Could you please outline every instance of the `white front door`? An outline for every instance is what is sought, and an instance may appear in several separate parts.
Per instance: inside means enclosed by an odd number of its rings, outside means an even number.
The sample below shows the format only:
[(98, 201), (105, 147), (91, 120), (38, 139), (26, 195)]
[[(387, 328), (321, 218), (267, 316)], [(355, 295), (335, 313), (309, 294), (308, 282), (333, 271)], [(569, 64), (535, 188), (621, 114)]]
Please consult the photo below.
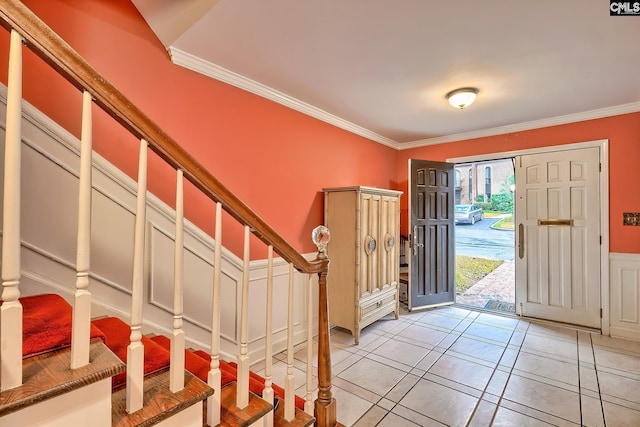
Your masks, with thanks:
[(600, 249), (600, 166), (599, 149), (595, 147), (521, 156), (516, 157), (516, 308), (523, 316), (540, 318), (596, 328), (601, 328)]

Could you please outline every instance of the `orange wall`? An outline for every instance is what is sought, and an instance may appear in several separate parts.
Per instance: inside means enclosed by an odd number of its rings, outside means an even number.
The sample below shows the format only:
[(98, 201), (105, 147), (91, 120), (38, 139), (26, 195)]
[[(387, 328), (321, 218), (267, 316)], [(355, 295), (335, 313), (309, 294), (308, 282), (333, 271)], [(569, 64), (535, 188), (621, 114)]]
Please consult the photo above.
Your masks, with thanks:
[[(610, 139), (610, 250), (617, 252), (640, 253), (640, 227), (622, 227), (622, 211), (640, 212), (640, 189), (633, 173), (640, 157), (640, 113), (399, 151), (375, 143), (249, 93), (171, 64), (167, 53), (129, 0), (92, 1), (24, 0), (25, 4), (33, 10), (108, 79), (300, 251), (309, 253), (315, 249), (310, 240), (311, 229), (322, 222), (322, 187), (364, 185), (407, 190), (407, 158), (440, 159), (602, 139)], [(25, 98), (73, 133), (79, 136), (81, 95), (30, 54), (25, 53)], [(94, 146), (98, 152), (134, 178), (137, 170), (137, 143), (109, 119), (98, 113), (94, 119)], [(151, 158), (149, 189), (172, 206), (175, 185), (173, 171)], [(187, 187), (187, 217), (209, 233), (213, 230), (213, 205)], [(225, 225), (223, 244), (240, 255), (241, 227)], [(8, 38), (6, 32), (0, 31), (0, 81), (6, 85)], [(264, 257), (262, 246), (253, 244), (252, 259)], [(407, 200), (405, 195), (402, 199), (405, 225)]]
[[(90, 1), (26, 0), (26, 4), (104, 76), (264, 219), (300, 252), (311, 252), (315, 250), (310, 238), (311, 230), (323, 221), (322, 187), (357, 185), (394, 187), (393, 178), (397, 176), (395, 150), (388, 148), (262, 98), (172, 64), (166, 51), (129, 0)], [(30, 53), (25, 53), (23, 94), (26, 99), (77, 136), (80, 132), (81, 95)], [(102, 114), (97, 114), (94, 120), (94, 149), (132, 177), (136, 177), (138, 142)], [(174, 205), (175, 178), (172, 170), (155, 159), (150, 159), (149, 189), (170, 205)], [(187, 199), (185, 211), (187, 217), (206, 231), (212, 234), (214, 205), (186, 187)], [(241, 255), (241, 227), (229, 225), (225, 224), (223, 245)], [(8, 34), (0, 30), (0, 79), (5, 85), (7, 79)], [(264, 258), (263, 244), (252, 243), (252, 258)]]
[[(609, 139), (609, 178), (610, 252), (640, 253), (640, 227), (622, 226), (622, 212), (640, 212), (640, 185), (635, 173), (640, 161), (640, 112), (623, 115), (531, 130), (405, 150), (398, 152), (398, 180), (400, 190), (407, 192), (408, 158), (442, 161), (451, 158), (516, 150), (604, 139)], [(407, 225), (407, 197), (402, 200), (403, 215), (402, 220), (403, 224)]]

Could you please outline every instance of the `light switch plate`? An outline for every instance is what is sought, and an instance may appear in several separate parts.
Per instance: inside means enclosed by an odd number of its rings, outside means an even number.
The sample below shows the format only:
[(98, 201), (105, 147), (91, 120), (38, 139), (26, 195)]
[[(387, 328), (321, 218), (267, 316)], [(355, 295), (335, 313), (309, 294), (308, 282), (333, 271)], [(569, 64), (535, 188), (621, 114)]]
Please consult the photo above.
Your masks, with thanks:
[(632, 226), (640, 226), (640, 212), (627, 212), (623, 213), (623, 225)]

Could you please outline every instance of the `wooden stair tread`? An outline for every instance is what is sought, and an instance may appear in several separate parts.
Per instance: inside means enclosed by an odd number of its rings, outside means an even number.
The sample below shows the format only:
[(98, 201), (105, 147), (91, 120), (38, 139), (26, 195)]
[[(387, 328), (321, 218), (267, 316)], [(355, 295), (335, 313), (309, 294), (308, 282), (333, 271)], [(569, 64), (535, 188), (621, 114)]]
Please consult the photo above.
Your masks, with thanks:
[(108, 349), (103, 342), (91, 343), (90, 350), (90, 364), (74, 370), (70, 369), (71, 357), (71, 349), (67, 348), (23, 360), (23, 386), (0, 392), (0, 417), (53, 397), (58, 396), (118, 374), (125, 371), (126, 365)]
[(143, 408), (132, 414), (126, 413), (126, 389), (118, 390), (112, 394), (112, 427), (149, 426), (156, 424), (195, 404), (199, 404), (213, 394), (213, 389), (185, 370), (185, 388), (177, 393), (170, 393), (169, 388), (169, 369), (161, 371), (144, 377), (144, 391)]
[(284, 417), (284, 402), (280, 402), (274, 413), (274, 426), (279, 427), (289, 426), (294, 427), (304, 427), (309, 426), (314, 424), (315, 418), (302, 410), (298, 408), (295, 409), (295, 418), (291, 421), (286, 421)]
[(218, 426), (225, 427), (232, 427), (249, 426), (261, 418), (274, 408), (272, 405), (255, 394), (251, 393), (250, 394), (248, 407), (241, 409), (237, 408), (236, 403), (237, 383), (234, 382), (221, 389), (221, 415), (220, 413), (221, 422)]

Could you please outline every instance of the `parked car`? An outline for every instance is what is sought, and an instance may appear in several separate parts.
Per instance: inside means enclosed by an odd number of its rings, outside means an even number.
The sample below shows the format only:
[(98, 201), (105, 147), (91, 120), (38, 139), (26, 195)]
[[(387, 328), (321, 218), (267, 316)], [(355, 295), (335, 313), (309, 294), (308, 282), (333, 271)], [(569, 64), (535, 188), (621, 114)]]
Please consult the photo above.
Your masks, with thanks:
[(484, 210), (477, 205), (473, 204), (466, 204), (464, 205), (456, 205), (454, 210), (455, 214), (455, 223), (469, 223), (473, 225), (476, 222), (482, 220), (484, 217)]

